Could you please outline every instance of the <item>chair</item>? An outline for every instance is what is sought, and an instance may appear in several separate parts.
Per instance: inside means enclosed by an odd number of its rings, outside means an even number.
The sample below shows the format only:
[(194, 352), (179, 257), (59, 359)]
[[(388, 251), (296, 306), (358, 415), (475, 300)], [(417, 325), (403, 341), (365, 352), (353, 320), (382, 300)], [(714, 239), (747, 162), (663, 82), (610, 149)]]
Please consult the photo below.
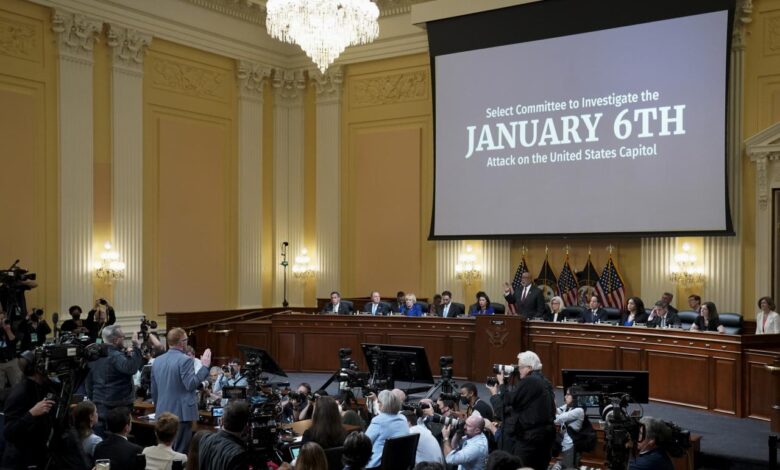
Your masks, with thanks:
[(681, 311), (677, 313), (681, 321), (681, 325), (683, 330), (690, 330), (691, 326), (695, 321), (698, 315), (698, 313), (694, 311)]
[(328, 470), (341, 470), (343, 467), (342, 460), (343, 450), (343, 446), (325, 449), (324, 450), (328, 465)]
[(420, 435), (415, 433), (399, 437), (386, 439), (382, 455), (382, 463), (380, 468), (383, 470), (411, 470), (415, 465), (417, 447)]
[(720, 313), (719, 316), (720, 323), (724, 326), (725, 332), (727, 334), (741, 334), (743, 327), (743, 318), (740, 314), (736, 313)]
[(621, 318), (621, 311), (619, 308), (609, 307), (605, 307), (604, 310), (606, 311), (607, 315), (607, 321), (613, 322), (614, 321), (620, 322)]
[(566, 321), (577, 322), (582, 318), (583, 308), (575, 306), (570, 306), (564, 308), (561, 312), (561, 314)]
[(352, 301), (342, 299), (341, 302), (341, 303), (345, 304), (350, 314), (354, 313), (354, 305)]
[(491, 302), (491, 306), (492, 306), (495, 312), (495, 314), (505, 314), (505, 306), (503, 303), (499, 303)]
[(417, 301), (416, 304), (420, 306), (421, 311), (424, 313), (429, 313), (430, 307), (428, 303), (426, 302), (421, 301)]

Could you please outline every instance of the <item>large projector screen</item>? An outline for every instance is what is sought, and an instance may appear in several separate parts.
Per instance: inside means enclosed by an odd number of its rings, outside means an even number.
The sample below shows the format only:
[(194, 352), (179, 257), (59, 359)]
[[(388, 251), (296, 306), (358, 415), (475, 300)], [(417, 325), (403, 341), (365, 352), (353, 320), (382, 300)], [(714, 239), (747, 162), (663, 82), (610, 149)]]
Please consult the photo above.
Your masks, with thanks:
[(483, 238), (488, 237), (707, 234), (732, 233), (727, 196), (726, 127), (728, 57), (733, 1), (656, 1), (650, 2), (550, 0), (516, 7), (428, 23), (434, 77), (435, 115), (435, 190), (431, 238)]

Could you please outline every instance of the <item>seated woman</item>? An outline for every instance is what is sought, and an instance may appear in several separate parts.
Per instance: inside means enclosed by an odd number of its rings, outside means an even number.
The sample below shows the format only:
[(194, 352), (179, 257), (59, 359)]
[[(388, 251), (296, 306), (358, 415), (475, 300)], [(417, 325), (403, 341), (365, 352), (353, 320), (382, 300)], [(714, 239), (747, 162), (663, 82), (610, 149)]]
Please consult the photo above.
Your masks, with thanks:
[(554, 296), (550, 301), (550, 312), (544, 315), (544, 321), (560, 322), (564, 321), (565, 318), (562, 312), (564, 308), (564, 304), (563, 299), (559, 296)]
[(630, 297), (628, 300), (626, 309), (623, 313), (620, 324), (624, 326), (634, 326), (634, 324), (638, 323), (642, 324), (647, 322), (648, 315), (645, 311), (644, 303), (639, 297)]
[(564, 398), (565, 403), (556, 409), (556, 417), (554, 423), (559, 429), (561, 436), (561, 452), (560, 459), (562, 468), (579, 468), (580, 455), (576, 451), (574, 447), (574, 443), (569, 431), (580, 432), (585, 418), (585, 410), (577, 405), (570, 389), (567, 389)]
[(144, 448), (143, 453), (146, 459), (146, 470), (170, 470), (172, 466), (172, 461), (180, 461), (185, 465), (189, 456), (174, 451), (172, 447), (178, 432), (179, 424), (179, 418), (170, 412), (166, 412), (157, 417), (155, 428), (155, 434), (159, 445)]
[(725, 329), (723, 325), (720, 324), (719, 317), (715, 304), (712, 302), (705, 302), (701, 307), (699, 315), (691, 326), (691, 331), (707, 331), (725, 333)]
[(377, 400), (380, 413), (373, 418), (365, 434), (372, 440), (372, 455), (367, 468), (372, 468), (381, 466), (384, 447), (386, 440), (391, 438), (408, 435), (409, 429), (406, 418), (400, 414), (402, 404), (402, 400), (389, 390), (384, 390), (379, 393)]
[(408, 316), (412, 316), (419, 317), (423, 315), (420, 305), (416, 303), (417, 301), (415, 294), (411, 293), (406, 294), (404, 304), (400, 309), (400, 313)]
[(94, 464), (94, 450), (96, 445), (102, 441), (101, 437), (95, 434), (92, 430), (98, 421), (98, 415), (96, 407), (91, 401), (84, 401), (77, 404), (73, 411), (73, 417), (74, 425), (78, 434), (82, 447), (90, 462)]
[(338, 405), (335, 399), (329, 396), (323, 396), (318, 398), (315, 404), (311, 427), (304, 431), (302, 442), (314, 442), (320, 445), (324, 449), (342, 446), (346, 437), (346, 433), (342, 425), (341, 416)]
[(775, 334), (780, 333), (780, 315), (775, 311), (776, 305), (771, 297), (763, 297), (757, 302), (760, 309), (756, 316), (756, 323), (757, 325), (755, 334)]
[(477, 298), (477, 302), (469, 313), (469, 316), (486, 315), (491, 315), (495, 314), (495, 311), (491, 304), (489, 297), (483, 292), (480, 292)]

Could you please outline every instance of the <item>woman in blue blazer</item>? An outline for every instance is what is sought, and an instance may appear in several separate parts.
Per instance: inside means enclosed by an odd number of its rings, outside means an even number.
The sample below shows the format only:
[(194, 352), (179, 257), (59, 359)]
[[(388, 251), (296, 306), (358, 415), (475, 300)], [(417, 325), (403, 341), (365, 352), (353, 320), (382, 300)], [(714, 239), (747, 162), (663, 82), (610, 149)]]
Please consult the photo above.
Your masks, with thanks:
[(420, 305), (415, 302), (417, 302), (415, 294), (411, 293), (406, 294), (404, 304), (401, 308), (401, 313), (407, 316), (411, 316), (418, 317), (423, 315), (422, 309)]
[(474, 307), (469, 313), (470, 316), (485, 315), (491, 315), (495, 314), (495, 309), (491, 306), (491, 302), (488, 296), (484, 292), (480, 292), (477, 297), (477, 302)]

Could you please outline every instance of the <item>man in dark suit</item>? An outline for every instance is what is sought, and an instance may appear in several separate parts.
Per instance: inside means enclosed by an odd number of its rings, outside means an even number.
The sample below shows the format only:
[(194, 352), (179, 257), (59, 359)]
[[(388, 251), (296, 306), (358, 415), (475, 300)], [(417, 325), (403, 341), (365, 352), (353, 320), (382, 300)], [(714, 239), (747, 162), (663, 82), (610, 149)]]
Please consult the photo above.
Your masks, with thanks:
[(655, 303), (655, 306), (648, 318), (647, 323), (647, 328), (657, 328), (680, 327), (681, 321), (679, 317), (676, 313), (672, 313), (668, 311), (666, 303), (660, 300)]
[(510, 304), (515, 304), (517, 313), (529, 319), (543, 319), (545, 312), (545, 301), (543, 291), (533, 284), (530, 272), (523, 272), (521, 279), (521, 286), (518, 292), (511, 292), (511, 285), (506, 281), (505, 286), (504, 299)]
[(346, 303), (341, 301), (340, 292), (334, 291), (330, 293), (331, 302), (326, 305), (320, 313), (326, 314), (330, 314), (349, 315), (351, 312), (350, 306)]
[(402, 309), (405, 305), (405, 300), (406, 294), (402, 291), (397, 291), (396, 301), (390, 304), (391, 314), (396, 313), (401, 313)]
[(388, 315), (390, 312), (390, 306), (386, 303), (381, 301), (381, 294), (377, 291), (373, 291), (371, 294), (371, 302), (366, 303), (363, 308), (361, 312), (368, 313), (374, 315)]
[(598, 297), (594, 295), (595, 296), (591, 296), (588, 309), (585, 309), (580, 320), (580, 323), (592, 323), (603, 322), (608, 319), (608, 315), (605, 309), (601, 308), (600, 302)]
[(244, 402), (234, 402), (229, 404), (224, 413), (222, 429), (215, 433), (211, 433), (203, 437), (200, 443), (199, 456), (199, 469), (204, 470), (245, 470), (251, 462), (249, 453), (242, 437), (243, 432), (249, 420), (251, 412), (249, 406)]
[(180, 418), (179, 433), (174, 444), (174, 450), (183, 453), (187, 453), (192, 435), (192, 422), (198, 421), (198, 415), (196, 391), (208, 376), (211, 360), (211, 349), (206, 349), (201, 357), (202, 368), (196, 373), (193, 358), (187, 355), (185, 351), (188, 341), (186, 332), (180, 328), (172, 328), (167, 335), (168, 351), (155, 359), (152, 366), (151, 383), (151, 391), (156, 413), (170, 412)]
[(146, 466), (146, 460), (143, 454), (143, 447), (128, 441), (127, 437), (130, 432), (131, 426), (131, 416), (128, 408), (121, 407), (110, 410), (106, 419), (109, 433), (106, 438), (95, 447), (94, 454), (95, 460), (106, 459), (110, 459), (111, 470), (143, 470)]
[(662, 296), (660, 300), (666, 303), (668, 312), (676, 314), (680, 313), (679, 312), (679, 310), (672, 306), (672, 301), (674, 296), (673, 294), (669, 292), (665, 292)]
[(435, 313), (439, 316), (447, 318), (453, 318), (465, 315), (465, 306), (462, 304), (452, 302), (452, 293), (446, 289), (442, 294), (442, 300), (441, 304)]

